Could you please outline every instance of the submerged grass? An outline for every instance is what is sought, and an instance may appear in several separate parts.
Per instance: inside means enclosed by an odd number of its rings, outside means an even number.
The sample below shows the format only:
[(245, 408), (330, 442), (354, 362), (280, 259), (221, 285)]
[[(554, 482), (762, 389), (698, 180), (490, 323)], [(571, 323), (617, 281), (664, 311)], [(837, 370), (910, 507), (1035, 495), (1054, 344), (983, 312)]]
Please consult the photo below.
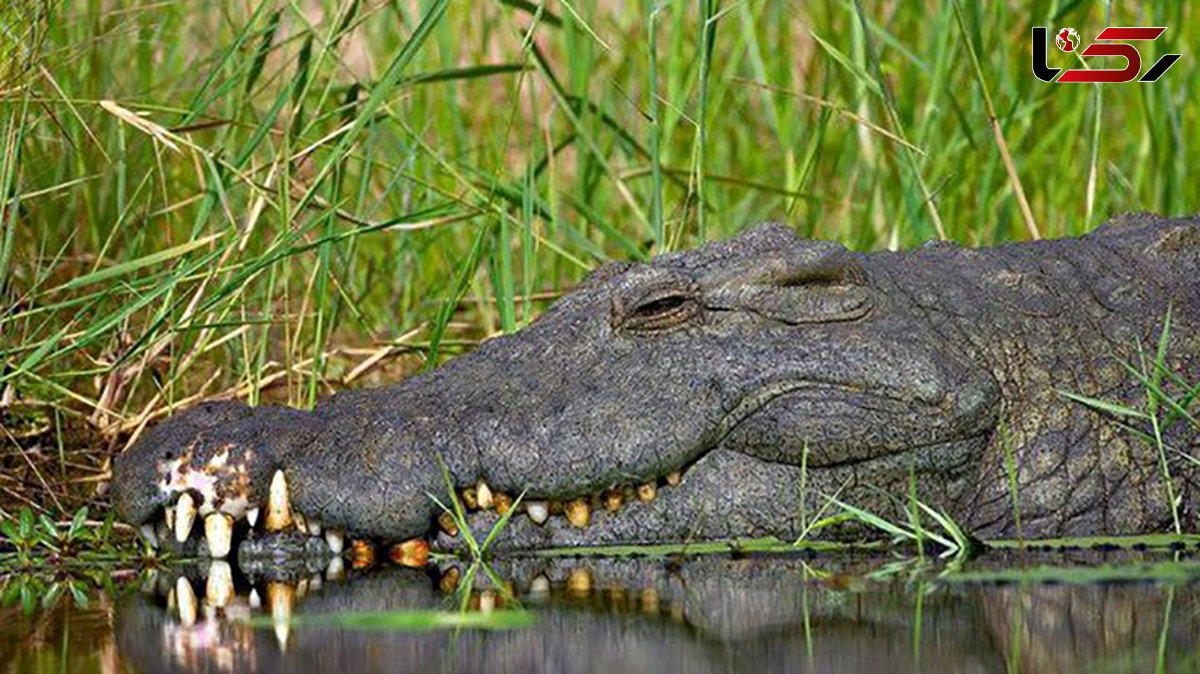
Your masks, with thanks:
[[(290, 625), (297, 626), (335, 627), (351, 630), (379, 630), (405, 632), (421, 632), (435, 630), (483, 629), (488, 630), (519, 629), (535, 625), (537, 620), (536, 614), (522, 610), (496, 610), (484, 612), (421, 610), (405, 611), (350, 611), (319, 613), (299, 613), (291, 618)], [(278, 626), (274, 618), (269, 616), (245, 620), (245, 624), (257, 627), (273, 628)]]
[[(1148, 209), (1176, 216), (1200, 209), (1200, 196), (1189, 181), (1190, 137), (1200, 111), (1190, 93), (1200, 62), (1185, 57), (1157, 84), (1093, 88), (1045, 85), (1028, 73), (1030, 25), (1074, 25), (1086, 37), (1104, 25), (1167, 25), (1165, 37), (1140, 49), (1147, 60), (1200, 41), (1196, 9), (1186, 2), (1131, 8), (1065, 1), (1038, 8), (963, 0), (923, 3), (787, 3), (431, 2), (220, 0), (204, 5), (137, 0), (43, 1), (33, 11), (5, 14), (28, 68), (5, 68), (0, 94), (0, 411), (31, 404), (50, 410), (48, 430), (32, 435), (0, 434), (0, 518), (14, 520), (21, 507), (62, 522), (84, 506), (102, 512), (111, 458), (157, 420), (184, 405), (213, 396), (305, 406), (338, 387), (388, 382), (528, 323), (551, 300), (609, 258), (636, 259), (731, 234), (755, 220), (782, 219), (802, 234), (839, 240), (855, 249), (892, 248), (939, 236), (971, 245), (1085, 233), (1114, 211)], [(1155, 415), (1179, 414), (1165, 401)]]

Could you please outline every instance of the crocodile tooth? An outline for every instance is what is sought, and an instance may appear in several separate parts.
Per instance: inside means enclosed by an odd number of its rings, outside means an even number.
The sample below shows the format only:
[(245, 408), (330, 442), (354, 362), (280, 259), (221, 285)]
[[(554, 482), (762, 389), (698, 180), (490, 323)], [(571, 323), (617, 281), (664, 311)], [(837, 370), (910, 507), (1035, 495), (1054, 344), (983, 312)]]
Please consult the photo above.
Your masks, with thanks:
[(492, 491), (485, 481), (481, 479), (477, 482), (476, 491), (478, 506), (481, 509), (487, 509), (492, 507), (494, 503), (494, 495)]
[(251, 609), (260, 609), (262, 605), (261, 597), (256, 588), (251, 588), (248, 598), (248, 603)]
[(177, 542), (182, 543), (186, 542), (190, 534), (195, 516), (195, 508), (194, 501), (190, 493), (185, 493), (180, 496), (176, 508), (175, 527), (174, 529)]
[(270, 582), (267, 587), (267, 593), (275, 634), (281, 650), (286, 649), (290, 628), (290, 623), (294, 600), (294, 589), (288, 584), (281, 582)]
[(493, 496), (493, 501), (497, 514), (501, 515), (505, 515), (512, 509), (513, 499), (505, 493), (498, 493)]
[(657, 588), (646, 588), (641, 591), (641, 605), (643, 613), (652, 614), (657, 614), (659, 610), (659, 597)]
[(551, 588), (551, 584), (549, 580), (545, 575), (540, 574), (531, 581), (529, 590), (529, 594), (536, 598), (544, 598), (550, 595)]
[(247, 510), (246, 515), (247, 520), (250, 527), (253, 528), (257, 526), (260, 510), (258, 507), (254, 507)]
[(189, 580), (184, 576), (180, 576), (176, 584), (176, 599), (180, 622), (185, 627), (190, 627), (195, 624), (197, 615), (197, 599), (191, 584)]
[(319, 520), (310, 517), (307, 520), (308, 532), (310, 536), (318, 537), (322, 535), (323, 526)]
[(439, 578), (439, 589), (446, 594), (451, 594), (457, 589), (461, 576), (461, 572), (457, 566), (452, 566)]
[(570, 593), (577, 595), (587, 595), (592, 590), (592, 576), (590, 570), (586, 568), (576, 568), (570, 572), (567, 583), (567, 588)]
[(549, 509), (546, 503), (542, 501), (531, 501), (526, 504), (526, 510), (531, 520), (540, 525), (545, 523), (549, 517)]
[(472, 486), (470, 487), (464, 488), (461, 494), (462, 501), (465, 507), (470, 510), (476, 510), (479, 506), (479, 505), (476, 487)]
[(624, 505), (625, 499), (623, 492), (618, 489), (611, 489), (605, 492), (603, 499), (605, 509), (610, 512), (617, 512)]
[(682, 476), (681, 471), (675, 471), (668, 474), (665, 479), (669, 485), (673, 486), (677, 486), (681, 482)]
[(587, 527), (590, 521), (591, 507), (587, 498), (580, 498), (570, 501), (565, 504), (565, 513), (568, 520), (572, 526), (582, 529)]
[(458, 527), (452, 514), (445, 510), (438, 518), (438, 522), (440, 529), (451, 536), (457, 536), (458, 532)]
[(395, 545), (390, 549), (389, 554), (391, 560), (399, 565), (411, 567), (423, 567), (429, 562), (429, 545), (424, 539), (415, 538)]
[(339, 556), (334, 556), (329, 562), (325, 571), (325, 579), (328, 581), (339, 581), (344, 579), (344, 566), (343, 559)]
[(657, 490), (655, 483), (651, 482), (639, 486), (637, 489), (637, 495), (639, 500), (645, 503), (651, 502), (656, 498)]
[(281, 470), (276, 469), (269, 488), (268, 504), (265, 524), (267, 531), (281, 531), (287, 528), (292, 522), (286, 477)]
[(215, 560), (210, 564), (206, 584), (206, 598), (209, 605), (216, 607), (224, 607), (229, 603), (234, 594), (234, 587), (232, 579), (232, 572), (230, 564), (223, 560)]
[(306, 535), (310, 532), (309, 531), (307, 520), (301, 512), (293, 512), (292, 517), (293, 523), (299, 533)]
[(496, 596), (494, 591), (490, 589), (484, 589), (479, 596), (479, 612), (486, 614), (490, 613), (496, 608)]
[(139, 526), (139, 531), (142, 536), (150, 546), (152, 549), (158, 549), (159, 543), (155, 530), (155, 526), (151, 523), (147, 523)]
[(231, 547), (233, 521), (230, 516), (219, 512), (215, 512), (208, 515), (205, 519), (205, 535), (207, 540), (210, 556), (215, 559), (225, 558), (229, 554)]
[(678, 623), (684, 623), (686, 620), (686, 613), (684, 604), (681, 600), (676, 600), (671, 602), (669, 609), (670, 616), (672, 620)]
[(344, 547), (344, 534), (341, 530), (335, 529), (327, 529), (324, 533), (325, 540), (331, 552), (336, 556), (340, 556)]
[(374, 546), (368, 541), (361, 539), (354, 539), (351, 543), (351, 554), (352, 566), (357, 569), (367, 568), (374, 565), (376, 559)]

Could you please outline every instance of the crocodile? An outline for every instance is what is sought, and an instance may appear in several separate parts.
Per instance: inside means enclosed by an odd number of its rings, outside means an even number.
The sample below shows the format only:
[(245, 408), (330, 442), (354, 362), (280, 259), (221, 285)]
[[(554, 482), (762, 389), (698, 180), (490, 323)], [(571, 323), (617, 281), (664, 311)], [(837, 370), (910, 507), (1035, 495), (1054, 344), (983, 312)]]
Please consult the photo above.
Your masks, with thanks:
[[(522, 330), (486, 340), (475, 350), (388, 387), (342, 391), (306, 410), (223, 401), (205, 402), (154, 427), (114, 462), (112, 490), (116, 511), (151, 538), (206, 545), (217, 558), (259, 531), (297, 532), (342, 553), (350, 539), (393, 544), (392, 557), (421, 560), (430, 547), (461, 545), (460, 522), (482, 535), (508, 516), (493, 550), (759, 538), (795, 539), (824, 524), (831, 535), (864, 533), (837, 514), (847, 507), (902, 520), (915, 502), (980, 538), (1119, 535), (1196, 529), (1200, 523), (1200, 447), (1194, 410), (1200, 369), (1200, 218), (1169, 219), (1146, 213), (1118, 216), (1083, 237), (970, 248), (939, 241), (908, 251), (851, 252), (836, 242), (801, 238), (781, 224), (760, 225), (690, 251), (662, 254), (647, 262), (610, 262), (598, 268)], [(467, 509), (467, 519), (447, 517), (451, 488)]]

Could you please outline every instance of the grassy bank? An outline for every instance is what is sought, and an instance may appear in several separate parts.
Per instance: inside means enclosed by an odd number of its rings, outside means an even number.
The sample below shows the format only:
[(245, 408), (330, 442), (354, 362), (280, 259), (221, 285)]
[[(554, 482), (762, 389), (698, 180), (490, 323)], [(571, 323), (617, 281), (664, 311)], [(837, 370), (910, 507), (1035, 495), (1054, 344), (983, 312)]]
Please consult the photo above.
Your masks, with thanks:
[[(908, 246), (940, 235), (969, 245), (1085, 233), (1114, 211), (1146, 209), (1174, 215), (1200, 210), (1200, 194), (1188, 180), (1189, 145), (1200, 111), (1190, 94), (1200, 72), (1190, 48), (1200, 43), (1200, 25), (1187, 3), (1162, 3), (1136, 11), (1099, 2), (987, 3), (724, 2), (655, 4), (594, 1), (393, 2), (345, 0), (171, 2), (22, 0), (0, 11), (0, 149), (0, 447), (0, 517), (26, 504), (61, 521), (83, 505), (102, 506), (109, 459), (150, 423), (179, 406), (211, 395), (306, 405), (337, 387), (388, 382), (530, 320), (555, 296), (604, 260), (642, 257), (727, 235), (754, 221), (782, 219), (804, 234), (840, 240), (856, 249)], [(1034, 78), (1029, 65), (1030, 26), (1074, 26), (1086, 42), (1107, 24), (1169, 26), (1164, 38), (1140, 47), (1146, 69), (1163, 52), (1185, 55), (1157, 84), (1047, 85)], [(1078, 67), (1077, 58), (1051, 48), (1051, 66)]]

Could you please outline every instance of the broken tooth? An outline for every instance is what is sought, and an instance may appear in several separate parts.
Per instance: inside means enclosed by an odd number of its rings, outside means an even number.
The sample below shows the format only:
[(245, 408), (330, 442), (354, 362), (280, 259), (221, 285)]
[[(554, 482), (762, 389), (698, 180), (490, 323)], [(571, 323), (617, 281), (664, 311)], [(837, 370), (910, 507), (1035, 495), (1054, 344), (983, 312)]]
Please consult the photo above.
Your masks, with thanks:
[(680, 600), (675, 600), (670, 603), (669, 609), (669, 613), (672, 620), (681, 624), (685, 622), (686, 616), (684, 603)]
[(281, 470), (276, 469), (269, 488), (267, 512), (265, 524), (268, 531), (281, 531), (287, 528), (292, 522), (286, 477)]
[(159, 543), (154, 524), (150, 523), (146, 523), (139, 527), (139, 531), (151, 548), (158, 549)]
[(186, 542), (190, 534), (196, 512), (193, 498), (190, 493), (185, 493), (179, 497), (176, 508), (175, 523), (174, 531), (177, 542), (182, 543)]
[(254, 507), (247, 510), (246, 515), (248, 523), (251, 528), (256, 527), (260, 511), (258, 507)]
[(493, 501), (496, 512), (500, 515), (505, 515), (512, 509), (513, 503), (513, 499), (505, 493), (498, 493), (493, 497)]
[(231, 548), (233, 521), (231, 517), (223, 513), (215, 512), (205, 517), (205, 533), (208, 544), (210, 556), (215, 559), (221, 559), (227, 557)]
[(356, 569), (360, 569), (373, 566), (375, 562), (375, 553), (374, 546), (368, 541), (361, 539), (354, 539), (351, 544), (352, 567)]
[(307, 520), (302, 513), (294, 512), (292, 515), (293, 522), (299, 533), (306, 535), (309, 533), (309, 529)]
[(657, 614), (659, 611), (659, 596), (656, 588), (646, 588), (641, 591), (641, 605), (643, 613), (652, 614)]
[(176, 584), (176, 590), (175, 592), (180, 622), (185, 627), (190, 627), (195, 624), (197, 615), (197, 602), (196, 597), (190, 582), (185, 576), (180, 576)]
[(344, 534), (341, 530), (335, 529), (327, 529), (324, 534), (325, 540), (331, 552), (336, 556), (340, 556), (344, 547)]
[(474, 510), (478, 508), (479, 504), (476, 487), (475, 486), (464, 488), (461, 494), (462, 500), (465, 507), (470, 510)]
[(442, 575), (439, 581), (439, 589), (446, 594), (450, 594), (456, 591), (461, 577), (461, 572), (457, 566), (452, 566)]
[(476, 489), (477, 501), (480, 509), (487, 509), (492, 507), (494, 503), (493, 493), (485, 481), (480, 479), (477, 484)]
[(458, 532), (458, 526), (451, 512), (445, 511), (438, 518), (438, 522), (440, 529), (451, 536), (457, 536)]
[(176, 510), (174, 506), (169, 506), (165, 508), (164, 515), (165, 521), (168, 529), (173, 531), (175, 522), (175, 516)]
[(415, 567), (423, 567), (428, 563), (430, 550), (427, 542), (419, 537), (394, 545), (389, 552), (389, 556), (392, 561), (402, 566)]
[(308, 532), (310, 536), (319, 537), (322, 533), (322, 525), (319, 520), (312, 518), (307, 519)]
[(673, 486), (677, 486), (681, 482), (682, 476), (681, 471), (675, 471), (668, 474), (665, 479), (669, 485)]
[(567, 518), (571, 525), (577, 528), (586, 528), (590, 521), (591, 507), (587, 498), (579, 498), (565, 503), (565, 513)]
[(605, 492), (603, 499), (605, 509), (610, 512), (616, 512), (624, 505), (625, 499), (623, 492), (618, 489), (611, 489)]
[(526, 510), (531, 520), (540, 525), (545, 523), (549, 517), (549, 509), (546, 503), (542, 501), (531, 501), (526, 504)]
[(296, 586), (295, 593), (296, 598), (303, 599), (307, 594), (309, 590), (309, 579), (306, 577), (302, 577), (298, 582)]
[(232, 572), (230, 564), (223, 560), (216, 560), (210, 564), (206, 586), (206, 598), (209, 605), (216, 607), (226, 607), (234, 596), (234, 587), (232, 579)]
[(647, 503), (651, 502), (656, 498), (657, 490), (655, 483), (651, 482), (639, 486), (637, 489), (637, 496), (640, 501)]
[(569, 593), (577, 595), (585, 595), (589, 594), (592, 588), (592, 576), (590, 570), (586, 568), (577, 568), (572, 570), (568, 578), (567, 587)]
[(290, 585), (280, 582), (270, 582), (267, 587), (267, 593), (275, 634), (281, 650), (285, 650), (290, 630), (290, 622), (294, 600), (294, 590)]

